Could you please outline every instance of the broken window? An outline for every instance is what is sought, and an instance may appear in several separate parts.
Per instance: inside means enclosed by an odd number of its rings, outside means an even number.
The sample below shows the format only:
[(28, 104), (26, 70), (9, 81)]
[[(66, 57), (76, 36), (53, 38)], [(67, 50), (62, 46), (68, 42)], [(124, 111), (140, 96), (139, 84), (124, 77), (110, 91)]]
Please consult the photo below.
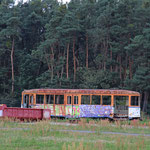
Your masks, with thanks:
[(29, 99), (29, 95), (24, 95), (24, 103), (28, 103)]
[(24, 105), (23, 103), (24, 106), (22, 107), (27, 108), (29, 107), (29, 95), (24, 95), (23, 100)]
[(46, 104), (53, 104), (54, 102), (54, 95), (46, 95)]
[(30, 95), (30, 102), (32, 106), (33, 104), (33, 95)]
[(44, 95), (36, 95), (36, 103), (39, 104), (44, 104)]
[(55, 104), (64, 104), (64, 95), (55, 95)]
[(139, 96), (131, 96), (131, 105), (134, 106), (139, 106)]
[(74, 96), (74, 104), (78, 104), (78, 96)]
[(92, 104), (95, 105), (100, 105), (100, 101), (101, 97), (100, 95), (92, 95)]
[(111, 96), (102, 96), (102, 104), (105, 105), (111, 105)]
[(82, 95), (81, 98), (81, 104), (91, 105), (90, 104), (90, 95)]
[(128, 106), (128, 101), (129, 97), (127, 96), (114, 96), (114, 102), (117, 107), (117, 105), (124, 106)]
[(71, 102), (72, 96), (67, 96), (67, 104), (71, 104)]

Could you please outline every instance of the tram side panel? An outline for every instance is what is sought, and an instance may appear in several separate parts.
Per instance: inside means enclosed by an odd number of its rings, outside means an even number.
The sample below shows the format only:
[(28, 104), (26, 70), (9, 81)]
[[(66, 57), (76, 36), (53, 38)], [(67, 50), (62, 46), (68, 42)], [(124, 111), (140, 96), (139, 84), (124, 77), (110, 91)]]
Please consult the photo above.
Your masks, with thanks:
[[(99, 118), (113, 118), (114, 108), (113, 106), (107, 105), (109, 106), (97, 105), (78, 105), (74, 106), (70, 105), (52, 105), (48, 104), (44, 106), (43, 104), (35, 104), (37, 105), (33, 108), (36, 108), (41, 109), (39, 108), (46, 109), (50, 109), (51, 111), (51, 116), (61, 117), (72, 118), (82, 118), (86, 117)], [(128, 110), (128, 118), (131, 119), (136, 118), (140, 118), (140, 107), (134, 107), (130, 106)]]
[(94, 105), (81, 105), (79, 106), (80, 108), (80, 117), (90, 117), (95, 118), (93, 117), (98, 118), (102, 118), (100, 117), (107, 118), (112, 118), (113, 111), (113, 107), (111, 106)]
[(140, 118), (140, 107), (129, 107), (128, 115), (129, 119), (138, 118)]
[(141, 112), (140, 107), (140, 96), (135, 95), (131, 95), (130, 97), (129, 95), (129, 102), (128, 117), (129, 119), (140, 118), (140, 110)]
[[(87, 117), (98, 118), (102, 117), (109, 118), (113, 118), (115, 109), (112, 95), (95, 95), (90, 94), (78, 95), (71, 95), (72, 97), (72, 99), (69, 106), (67, 103), (68, 99), (64, 96), (66, 95), (55, 95), (51, 94), (47, 95), (44, 96), (44, 95), (39, 94), (37, 98), (36, 94), (34, 98), (36, 102), (38, 97), (39, 98), (39, 102), (42, 102), (42, 104), (40, 104), (34, 103), (34, 106), (30, 108), (49, 109), (51, 110), (51, 116), (61, 117), (72, 118), (78, 118)], [(138, 118), (140, 118), (140, 113), (139, 96), (133, 95), (135, 96), (131, 95), (133, 96), (129, 96), (129, 102), (128, 113), (127, 115), (129, 119)], [(31, 95), (25, 97), (26, 99), (21, 102), (24, 102), (28, 101), (29, 105), (30, 105), (32, 98), (32, 94), (29, 94)], [(99, 104), (96, 105), (91, 103), (94, 101), (94, 96), (95, 96), (95, 100), (98, 99)], [(76, 104), (73, 102), (75, 102), (74, 98), (76, 97), (77, 98), (78, 97)], [(49, 100), (54, 100), (51, 102), (54, 104), (50, 104)], [(81, 104), (82, 99), (86, 102)], [(109, 99), (109, 103), (108, 105), (108, 101)], [(69, 97), (68, 93), (67, 96)], [(82, 98), (80, 97), (83, 96)]]

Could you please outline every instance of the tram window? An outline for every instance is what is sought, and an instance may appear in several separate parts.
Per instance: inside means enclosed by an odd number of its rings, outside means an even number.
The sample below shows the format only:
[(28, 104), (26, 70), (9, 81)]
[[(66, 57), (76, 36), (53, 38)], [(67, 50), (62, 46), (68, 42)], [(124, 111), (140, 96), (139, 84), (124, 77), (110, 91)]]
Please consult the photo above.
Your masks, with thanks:
[(90, 104), (90, 95), (82, 95), (81, 98), (81, 104), (91, 105)]
[(46, 95), (46, 104), (53, 104), (54, 102), (54, 95)]
[(128, 101), (129, 97), (127, 96), (114, 96), (114, 101), (115, 105), (119, 106), (118, 105), (124, 106), (128, 106)]
[(139, 106), (139, 97), (137, 96), (131, 96), (131, 105), (134, 106)]
[(64, 95), (55, 95), (55, 104), (64, 104)]
[(26, 104), (29, 99), (29, 95), (24, 95), (24, 100)]
[(78, 104), (78, 96), (74, 96), (74, 104)]
[(99, 95), (92, 95), (92, 104), (95, 105), (100, 105), (100, 100), (101, 96)]
[(71, 104), (71, 99), (72, 97), (71, 96), (67, 96), (67, 104)]
[(105, 105), (111, 105), (111, 96), (102, 96), (102, 104)]
[(25, 109), (26, 108), (28, 108), (29, 102), (29, 95), (24, 95), (24, 101), (23, 101)]
[(36, 95), (36, 103), (39, 104), (44, 104), (44, 95)]
[(32, 106), (33, 104), (33, 95), (30, 96), (30, 102)]

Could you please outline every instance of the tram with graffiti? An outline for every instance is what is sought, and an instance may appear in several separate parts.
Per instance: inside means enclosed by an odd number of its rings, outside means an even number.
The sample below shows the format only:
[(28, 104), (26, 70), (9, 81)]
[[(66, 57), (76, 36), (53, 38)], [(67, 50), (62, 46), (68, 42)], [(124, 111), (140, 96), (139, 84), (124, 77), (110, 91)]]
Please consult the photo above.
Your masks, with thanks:
[(51, 111), (51, 116), (57, 117), (72, 118), (86, 118), (84, 117), (93, 118), (111, 118), (109, 119), (118, 118), (122, 118), (135, 119), (140, 118), (140, 93), (134, 91), (124, 90), (120, 90), (100, 89), (33, 89), (29, 90), (24, 90), (22, 93), (22, 98), (21, 107), (23, 108), (27, 108), (50, 109)]

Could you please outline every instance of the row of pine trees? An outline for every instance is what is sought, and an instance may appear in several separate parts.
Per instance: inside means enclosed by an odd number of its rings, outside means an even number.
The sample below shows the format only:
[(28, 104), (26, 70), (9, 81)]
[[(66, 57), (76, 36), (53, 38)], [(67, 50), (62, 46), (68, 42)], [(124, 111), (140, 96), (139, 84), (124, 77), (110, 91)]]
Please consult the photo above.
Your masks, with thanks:
[(20, 2), (16, 5), (13, 0), (0, 0), (0, 103), (5, 103), (10, 106), (20, 106), (20, 97), (21, 93), (24, 89), (41, 88), (73, 88), (108, 89), (126, 89), (138, 91), (141, 93), (141, 107), (143, 111), (150, 113), (150, 0), (72, 0), (66, 4), (61, 3), (56, 0), (31, 0), (25, 3)]

